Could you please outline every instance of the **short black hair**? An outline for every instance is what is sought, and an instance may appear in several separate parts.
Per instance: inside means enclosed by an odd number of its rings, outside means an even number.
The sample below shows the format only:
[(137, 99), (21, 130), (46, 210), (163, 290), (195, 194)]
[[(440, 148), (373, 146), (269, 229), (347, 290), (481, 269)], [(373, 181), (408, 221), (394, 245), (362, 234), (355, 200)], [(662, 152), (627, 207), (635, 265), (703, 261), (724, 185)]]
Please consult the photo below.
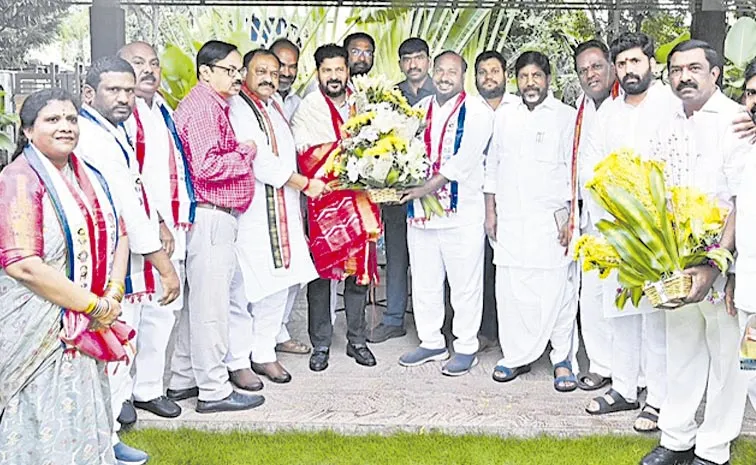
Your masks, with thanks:
[(486, 61), (490, 59), (495, 59), (499, 61), (501, 65), (503, 71), (506, 71), (507, 64), (505, 59), (502, 54), (497, 51), (493, 50), (485, 51), (478, 55), (475, 61), (475, 68), (476, 74), (478, 67), (482, 61)]
[(669, 53), (667, 63), (667, 71), (670, 68), (672, 56), (677, 53), (698, 49), (702, 49), (711, 69), (715, 67), (719, 68), (721, 77), (724, 64), (720, 54), (707, 42), (695, 39), (690, 39), (677, 44)]
[(605, 58), (607, 62), (611, 62), (611, 57), (609, 49), (607, 45), (602, 41), (598, 39), (592, 39), (579, 44), (575, 50), (574, 57), (574, 67), (577, 72), (577, 58), (584, 52), (590, 49), (597, 49), (601, 51)]
[(515, 76), (517, 76), (522, 68), (529, 65), (536, 65), (544, 72), (546, 76), (551, 76), (551, 66), (548, 57), (543, 53), (536, 51), (526, 51), (518, 57), (515, 63)]
[(341, 57), (344, 59), (345, 63), (348, 63), (348, 55), (346, 49), (343, 47), (332, 43), (320, 46), (316, 50), (314, 56), (315, 61), (317, 70), (325, 59)]
[(462, 74), (466, 73), (468, 66), (466, 60), (459, 54), (451, 50), (445, 50), (440, 53), (434, 57), (433, 64), (435, 68), (437, 62), (442, 58), (448, 55), (454, 56), (458, 58), (461, 62), (462, 66)]
[(420, 38), (416, 37), (412, 37), (407, 39), (403, 41), (399, 47), (398, 52), (399, 58), (406, 55), (423, 52), (429, 56), (430, 52), (429, 47), (426, 41)]
[(753, 60), (746, 66), (744, 74), (745, 78), (744, 81), (744, 90), (746, 85), (752, 78), (756, 77), (756, 58)]
[(277, 49), (282, 48), (287, 48), (295, 52), (298, 60), (300, 55), (300, 51), (299, 47), (287, 38), (282, 37), (277, 39), (270, 45), (269, 50), (274, 53)]
[(199, 78), (200, 67), (204, 65), (209, 66), (214, 65), (228, 56), (233, 52), (239, 49), (233, 44), (215, 40), (210, 40), (203, 45), (197, 53), (196, 62), (196, 68), (197, 77)]
[(344, 49), (348, 49), (350, 43), (355, 40), (362, 39), (367, 40), (370, 44), (373, 50), (375, 50), (375, 42), (373, 38), (369, 34), (362, 32), (356, 32), (351, 34), (350, 34), (344, 38), (343, 45)]
[(128, 73), (136, 79), (136, 76), (132, 66), (126, 60), (114, 55), (112, 56), (105, 56), (98, 59), (93, 62), (88, 71), (85, 80), (86, 84), (96, 90), (100, 83), (102, 75), (109, 72), (118, 73)]
[(277, 61), (279, 68), (281, 64), (279, 58), (270, 50), (262, 48), (257, 48), (259, 49), (252, 50), (246, 53), (243, 58), (243, 64), (244, 68), (248, 68), (250, 63), (254, 57), (258, 55), (269, 56), (273, 57)]
[(612, 61), (616, 62), (617, 56), (621, 53), (634, 48), (640, 48), (645, 55), (649, 58), (654, 58), (655, 47), (653, 39), (649, 36), (641, 32), (626, 32), (613, 40), (610, 46)]

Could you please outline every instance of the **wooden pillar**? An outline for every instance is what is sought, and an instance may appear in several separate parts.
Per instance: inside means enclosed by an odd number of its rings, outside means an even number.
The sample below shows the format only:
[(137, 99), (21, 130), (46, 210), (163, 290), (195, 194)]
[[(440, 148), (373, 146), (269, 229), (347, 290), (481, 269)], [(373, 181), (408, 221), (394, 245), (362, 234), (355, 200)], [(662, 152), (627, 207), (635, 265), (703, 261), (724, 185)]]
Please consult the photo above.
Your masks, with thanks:
[(705, 41), (711, 45), (723, 57), (724, 44), (727, 28), (723, 0), (702, 0), (700, 8), (695, 7), (692, 17), (691, 32), (691, 37), (697, 39)]
[(94, 0), (90, 9), (90, 30), (91, 52), (91, 60), (93, 61), (102, 56), (113, 55), (125, 44), (125, 13), (120, 4), (120, 0)]

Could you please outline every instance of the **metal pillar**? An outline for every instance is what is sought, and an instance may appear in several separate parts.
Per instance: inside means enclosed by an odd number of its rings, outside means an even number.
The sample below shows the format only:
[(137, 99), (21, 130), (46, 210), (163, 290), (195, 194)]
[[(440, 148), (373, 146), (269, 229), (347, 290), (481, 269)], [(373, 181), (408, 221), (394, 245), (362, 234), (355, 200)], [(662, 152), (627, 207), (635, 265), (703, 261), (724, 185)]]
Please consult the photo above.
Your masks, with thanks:
[(125, 43), (125, 12), (120, 5), (120, 0), (93, 0), (90, 10), (90, 27), (91, 57), (92, 61), (103, 56), (114, 55)]

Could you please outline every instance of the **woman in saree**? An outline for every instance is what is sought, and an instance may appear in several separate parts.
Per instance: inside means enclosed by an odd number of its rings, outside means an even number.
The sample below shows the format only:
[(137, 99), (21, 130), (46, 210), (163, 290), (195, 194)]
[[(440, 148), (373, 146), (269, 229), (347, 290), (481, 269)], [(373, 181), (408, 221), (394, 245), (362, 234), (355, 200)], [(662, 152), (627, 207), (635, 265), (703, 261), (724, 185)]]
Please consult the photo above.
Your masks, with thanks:
[(134, 332), (118, 320), (128, 257), (128, 245), (113, 202), (101, 176), (72, 153), (78, 142), (78, 109), (71, 96), (61, 89), (46, 89), (30, 95), (21, 107), (19, 143), (10, 163), (0, 173), (0, 359), (0, 465), (24, 465), (63, 464), (90, 465), (115, 464), (111, 440), (111, 419), (108, 382), (105, 371), (106, 361), (126, 361), (124, 346)]

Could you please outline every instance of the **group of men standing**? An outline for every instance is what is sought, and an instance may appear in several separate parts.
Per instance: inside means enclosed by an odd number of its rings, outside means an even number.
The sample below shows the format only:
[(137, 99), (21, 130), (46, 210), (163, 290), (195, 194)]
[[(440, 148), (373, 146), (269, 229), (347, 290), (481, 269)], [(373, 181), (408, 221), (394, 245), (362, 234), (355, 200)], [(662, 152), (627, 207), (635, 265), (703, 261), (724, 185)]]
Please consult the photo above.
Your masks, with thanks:
[[(431, 58), (427, 42), (410, 37), (399, 48), (399, 66), (407, 79), (397, 86), (411, 104), (425, 110), (424, 138), (431, 167), (425, 184), (403, 191), (401, 205), (374, 205), (363, 191), (329, 190), (326, 166), (342, 137), (341, 125), (355, 113), (349, 101), (351, 77), (372, 71), (375, 43), (369, 35), (355, 32), (340, 45), (326, 44), (316, 50), (317, 81), (301, 99), (294, 91), (300, 49), (286, 38), (243, 55), (231, 44), (209, 40), (196, 57), (198, 83), (172, 113), (159, 93), (161, 64), (152, 46), (138, 41), (91, 65), (83, 95), (81, 142), (76, 152), (103, 173), (124, 216), (132, 254), (124, 317), (138, 331), (133, 381), (128, 368), (116, 367), (110, 373), (113, 411), (125, 425), (136, 420), (135, 407), (169, 418), (182, 413), (176, 401), (196, 397), (199, 413), (252, 409), (263, 404), (261, 375), (274, 383), (288, 383), (292, 377), (277, 359), (277, 351), (310, 355), (310, 370), (321, 371), (328, 368), (334, 321), (335, 281), (344, 280), (344, 304), (347, 323), (347, 354), (363, 367), (377, 365), (368, 344), (406, 335), (404, 321), (409, 292), (408, 268), (413, 268), (410, 296), (420, 344), (400, 357), (399, 364), (408, 368), (443, 360), (442, 374), (462, 376), (477, 364), (477, 352), (498, 343), (503, 353), (492, 374), (494, 381), (509, 382), (528, 371), (549, 344), (556, 391), (611, 389), (585, 407), (590, 415), (638, 409), (641, 389), (646, 388), (645, 403), (633, 427), (640, 432), (662, 430), (662, 443), (641, 464), (724, 464), (729, 460), (729, 444), (740, 432), (748, 378), (738, 368), (738, 306), (742, 323), (753, 306), (749, 291), (721, 278), (708, 266), (691, 268), (694, 285), (685, 307), (670, 313), (643, 305), (620, 312), (613, 307), (617, 281), (581, 273), (572, 259), (571, 245), (580, 234), (597, 234), (596, 223), (607, 215), (583, 189), (597, 161), (623, 147), (666, 162), (667, 183), (697, 187), (733, 209), (720, 245), (740, 252), (738, 271), (746, 274), (756, 270), (746, 234), (735, 236), (735, 198), (739, 197), (738, 231), (753, 222), (747, 179), (755, 152), (745, 135), (753, 134), (753, 123), (717, 87), (723, 62), (708, 44), (693, 40), (676, 46), (667, 63), (670, 86), (654, 79), (654, 47), (650, 37), (637, 33), (622, 34), (609, 47), (596, 39), (579, 45), (573, 58), (583, 92), (576, 109), (557, 100), (550, 89), (553, 68), (541, 52), (524, 52), (513, 63), (519, 96), (506, 93), (507, 63), (500, 53), (486, 50), (475, 61), (477, 97), (464, 91), (467, 62), (456, 52), (445, 51)], [(386, 240), (387, 309), (379, 326), (368, 333), (365, 315), (368, 287), (377, 278), (376, 241), (383, 232)], [(286, 327), (299, 290), (307, 285), (309, 346), (290, 337)], [(147, 455), (122, 444), (114, 435), (116, 458), (127, 464), (145, 463)], [(162, 381), (175, 310), (181, 310), (166, 392)], [(435, 192), (447, 214), (425, 219), (419, 199)], [(576, 367), (578, 302), (582, 335), (590, 366)], [(756, 106), (756, 65), (745, 83), (750, 105)], [(708, 411), (700, 427), (693, 418), (704, 393)], [(451, 307), (452, 352), (443, 331), (447, 307)], [(705, 300), (713, 284), (728, 301)]]

